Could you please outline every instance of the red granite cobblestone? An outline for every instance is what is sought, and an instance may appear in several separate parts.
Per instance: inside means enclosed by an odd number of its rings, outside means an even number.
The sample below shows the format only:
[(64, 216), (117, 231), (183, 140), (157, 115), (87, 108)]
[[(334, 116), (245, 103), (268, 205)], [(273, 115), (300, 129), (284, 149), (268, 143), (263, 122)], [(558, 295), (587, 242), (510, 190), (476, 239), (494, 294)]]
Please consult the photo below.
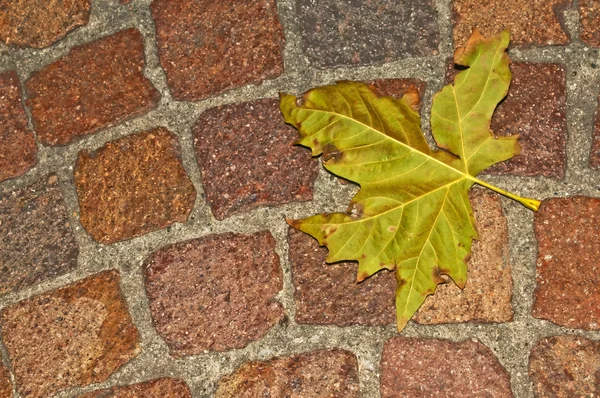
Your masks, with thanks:
[(597, 240), (600, 235), (600, 199), (577, 196), (568, 198), (557, 198), (544, 201), (534, 220), (535, 232), (538, 244), (536, 288), (534, 295), (533, 317), (544, 319), (565, 327), (593, 330), (600, 330), (600, 278), (598, 270), (600, 266), (600, 247)]
[(400, 2), (367, 2), (356, 0), (341, 2), (334, 0), (320, 1), (317, 7), (312, 0), (295, 0), (299, 20), (303, 51), (313, 65), (320, 68), (377, 64), (410, 57), (420, 57), (438, 53), (439, 34), (434, 0), (411, 0)]
[(571, 6), (572, 0), (489, 0), (483, 5), (479, 0), (453, 0), (454, 22), (453, 34), (455, 47), (464, 46), (473, 28), (478, 28), (486, 38), (496, 34), (505, 29), (509, 29), (511, 34), (511, 46), (520, 47), (532, 45), (549, 45), (568, 44), (570, 40), (562, 25), (562, 12)]
[(79, 199), (82, 225), (91, 236), (99, 242), (107, 244), (143, 235), (169, 226), (176, 222), (185, 222), (195, 202), (196, 192), (182, 165), (180, 150), (176, 137), (164, 128), (157, 128), (146, 132), (135, 134), (110, 142), (96, 151), (83, 151), (79, 154), (75, 171), (75, 183)]
[(93, 391), (85, 394), (79, 395), (78, 398), (191, 398), (192, 396), (188, 386), (182, 379), (162, 378), (127, 386), (118, 386), (106, 389)]
[(119, 288), (119, 274), (115, 271), (107, 271), (95, 275), (58, 290), (26, 300), (0, 311), (0, 328), (14, 371), (18, 392), (24, 397), (46, 397), (75, 386), (83, 386), (104, 381), (121, 366), (139, 353), (138, 332), (132, 322)]
[[(567, 123), (566, 116), (566, 73), (563, 66), (556, 64), (540, 64), (511, 62), (512, 82), (507, 96), (498, 106), (492, 118), (491, 129), (497, 137), (519, 134), (520, 153), (507, 161), (491, 166), (482, 173), (491, 174), (529, 176), (543, 176), (564, 179), (566, 164)], [(447, 81), (451, 81), (457, 72), (451, 61), (448, 65)]]
[(8, 369), (4, 365), (0, 359), (0, 397), (7, 398), (13, 398), (12, 384), (10, 379), (10, 375)]
[(34, 129), (41, 144), (53, 146), (66, 144), (79, 137), (94, 133), (103, 128), (117, 124), (127, 119), (143, 114), (157, 105), (160, 95), (143, 73), (144, 63), (143, 40), (141, 35), (136, 29), (128, 29), (118, 33), (72, 49), (69, 54), (47, 66), (39, 72), (35, 72), (25, 84), (28, 99), (27, 104), (31, 109)]
[(356, 357), (349, 352), (341, 350), (331, 350), (321, 351), (273, 359), (265, 362), (252, 362), (244, 364), (233, 373), (219, 380), (215, 398), (291, 397), (314, 398), (322, 397), (341, 398), (359, 398), (358, 364)]
[[(341, 326), (356, 325), (387, 325), (395, 322), (395, 294), (396, 282), (392, 272), (383, 271), (359, 284), (356, 283), (357, 264), (349, 262), (325, 264), (327, 249), (318, 247), (317, 241), (307, 235), (290, 228), (288, 235), (289, 251), (296, 309), (296, 322), (303, 324), (333, 324)], [(462, 291), (452, 283), (438, 287), (436, 295), (427, 299), (416, 318), (419, 323), (429, 324), (460, 322), (502, 322), (512, 319), (511, 297), (512, 293), (512, 281), (508, 253), (507, 221), (503, 215), (499, 198), (495, 195), (481, 190), (473, 190), (470, 195), (481, 240), (474, 242), (471, 259), (468, 264), (469, 272), (466, 288)]]
[(234, 2), (203, 0), (190, 1), (186, 0), (155, 0), (151, 6), (152, 13), (156, 26), (156, 34), (160, 61), (166, 73), (167, 80), (173, 99), (194, 101), (218, 94), (230, 89), (254, 83), (259, 84), (265, 80), (279, 76), (283, 71), (282, 53), (284, 42), (283, 30), (278, 19), (275, 0), (242, 0)]
[(597, 397), (600, 392), (600, 343), (581, 337), (564, 335), (545, 338), (538, 342), (532, 350), (529, 360), (529, 375), (532, 381), (536, 397), (555, 397), (560, 398), (583, 397)]
[(22, 175), (34, 166), (36, 162), (37, 149), (33, 133), (28, 127), (28, 122), (21, 101), (21, 89), (17, 74), (13, 71), (0, 74), (0, 182), (4, 180)]
[(597, 111), (596, 111), (593, 142), (590, 155), (590, 166), (594, 168), (600, 168), (600, 96), (598, 102), (599, 106)]
[(381, 398), (404, 397), (426, 397), (455, 398), (492, 397), (497, 398), (512, 397), (509, 376), (489, 348), (476, 341), (455, 342), (444, 340), (395, 337), (385, 342), (381, 363)]
[(580, 37), (583, 42), (591, 46), (600, 47), (600, 0), (579, 0), (579, 4), (580, 22), (583, 28)]
[(8, 0), (0, 3), (0, 39), (4, 44), (25, 47), (43, 48), (51, 45), (64, 37), (73, 30), (88, 23), (91, 5), (89, 0), (50, 1), (46, 0)]
[(466, 286), (462, 291), (452, 282), (437, 287), (434, 295), (427, 298), (414, 318), (416, 322), (423, 324), (434, 324), (460, 322), (506, 322), (512, 320), (513, 312), (511, 301), (512, 293), (512, 283), (508, 237), (507, 221), (502, 212), (501, 202), (498, 195), (488, 190), (475, 188), (469, 192), (480, 240), (473, 241), (472, 254), (468, 262), (468, 277)]
[(203, 113), (193, 129), (198, 163), (201, 170), (206, 199), (216, 219), (221, 220), (238, 213), (248, 211), (261, 206), (307, 201), (312, 199), (314, 181), (318, 170), (318, 162), (311, 159), (310, 151), (292, 145), (299, 136), (295, 129), (285, 124), (280, 112), (278, 100), (265, 99), (249, 102), (212, 108)]
[(58, 183), (58, 179), (54, 174), (45, 179), (39, 181), (23, 189), (12, 191), (0, 189), (0, 295), (30, 286), (66, 273), (76, 268), (79, 249), (77, 245)]
[(214, 351), (224, 351), (244, 347), (249, 343), (263, 337), (270, 328), (282, 320), (284, 316), (282, 306), (274, 297), (282, 288), (282, 274), (278, 256), (275, 252), (275, 240), (269, 232), (261, 232), (251, 235), (228, 234), (213, 235), (168, 246), (157, 251), (144, 263), (146, 290), (155, 327), (170, 348), (171, 354), (177, 357), (202, 353), (207, 350)]

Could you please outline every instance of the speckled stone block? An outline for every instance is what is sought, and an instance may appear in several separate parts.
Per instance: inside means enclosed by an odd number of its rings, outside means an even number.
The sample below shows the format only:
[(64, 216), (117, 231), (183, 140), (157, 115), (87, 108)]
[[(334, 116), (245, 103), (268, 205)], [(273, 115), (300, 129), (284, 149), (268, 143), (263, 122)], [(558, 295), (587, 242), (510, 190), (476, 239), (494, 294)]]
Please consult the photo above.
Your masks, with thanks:
[(12, 191), (0, 190), (0, 294), (11, 292), (69, 272), (77, 267), (78, 248), (58, 184), (58, 177), (51, 175), (45, 180), (41, 180), (23, 189)]
[[(509, 160), (492, 166), (484, 171), (483, 174), (490, 174), (551, 177), (563, 179), (565, 175), (566, 163), (566, 145), (568, 132), (566, 118), (566, 73), (563, 66), (555, 64), (511, 63), (512, 80), (507, 97), (503, 101), (496, 109), (492, 119), (491, 128), (496, 136), (507, 136), (519, 133), (520, 153)], [(451, 61), (448, 66), (447, 79), (449, 83), (458, 72)]]
[(110, 142), (96, 151), (80, 151), (75, 170), (75, 181), (81, 213), (81, 223), (88, 233), (97, 241), (107, 244), (143, 235), (169, 226), (176, 222), (185, 222), (193, 207), (196, 196), (195, 188), (186, 173), (181, 162), (181, 152), (176, 137), (164, 128), (159, 128), (132, 135)]
[(0, 359), (0, 397), (9, 398), (13, 398), (13, 389), (12, 384), (10, 379), (10, 375), (8, 369), (4, 365)]
[(445, 340), (396, 337), (385, 342), (381, 364), (381, 398), (410, 397), (470, 398), (477, 397), (512, 398), (509, 375), (488, 347), (476, 341), (453, 342)]
[(222, 220), (232, 215), (254, 209), (261, 206), (307, 201), (312, 199), (314, 181), (318, 171), (318, 162), (311, 158), (310, 151), (292, 145), (299, 137), (295, 129), (285, 124), (279, 108), (279, 102), (272, 98), (243, 103), (212, 108), (203, 113), (193, 129), (198, 163), (201, 171), (207, 201), (216, 219)]
[(542, 339), (533, 347), (529, 360), (529, 375), (532, 381), (536, 397), (596, 397), (600, 392), (600, 343), (581, 337), (566, 335), (560, 335)]
[(598, 109), (596, 113), (596, 117), (594, 131), (594, 137), (592, 146), (590, 154), (590, 166), (594, 168), (600, 169), (600, 97), (599, 100), (599, 105)]
[(378, 64), (411, 57), (423, 57), (438, 53), (439, 35), (435, 0), (409, 0), (401, 2), (389, 2), (380, 0), (370, 1), (354, 0), (341, 2), (334, 0), (320, 0), (317, 5), (313, 0), (296, 0), (296, 9), (299, 16), (299, 26), (301, 33), (303, 51), (314, 66), (321, 68)]
[[(360, 325), (387, 325), (395, 322), (395, 296), (396, 282), (393, 273), (384, 270), (360, 283), (356, 284), (357, 264), (351, 262), (325, 263), (327, 249), (319, 247), (317, 241), (305, 234), (290, 228), (288, 235), (289, 254), (296, 307), (296, 322), (303, 324), (334, 324), (339, 326)], [(500, 200), (495, 194), (474, 188), (470, 196), (481, 240), (474, 243), (468, 266), (469, 270), (467, 284), (463, 292), (452, 283), (438, 286), (435, 296), (428, 297), (415, 319), (418, 323), (433, 324), (459, 322), (502, 322), (511, 320), (513, 312), (511, 304), (512, 284), (508, 248), (507, 222), (502, 213)]]
[(28, 127), (28, 122), (21, 101), (21, 90), (17, 74), (13, 71), (0, 74), (0, 182), (10, 178), (21, 176), (35, 165), (36, 160), (37, 149), (33, 133)]
[(600, 0), (579, 0), (579, 4), (580, 22), (582, 26), (582, 29), (580, 37), (583, 42), (594, 47), (600, 47)]
[(597, 240), (600, 235), (600, 199), (576, 196), (567, 198), (557, 198), (544, 201), (534, 220), (535, 232), (538, 243), (538, 250), (536, 288), (534, 295), (533, 314), (535, 318), (545, 319), (564, 327), (592, 330), (600, 330), (600, 275), (598, 271), (600, 264), (600, 247)]
[(502, 212), (501, 202), (499, 196), (491, 191), (475, 188), (470, 191), (470, 198), (480, 239), (473, 242), (471, 257), (468, 262), (468, 275), (466, 287), (461, 291), (453, 282), (438, 286), (434, 295), (427, 298), (414, 319), (419, 323), (426, 324), (454, 323), (463, 322), (506, 322), (512, 320), (513, 312), (511, 303), (512, 289), (512, 282), (509, 250), (507, 221)]
[(79, 398), (166, 398), (191, 398), (192, 396), (189, 388), (183, 380), (170, 378), (162, 378), (127, 386), (118, 386), (106, 389), (93, 391), (88, 393), (76, 396)]
[(291, 397), (314, 398), (326, 397), (337, 398), (359, 398), (358, 366), (357, 359), (352, 353), (341, 350), (331, 350), (329, 351), (320, 351), (273, 359), (265, 362), (251, 362), (243, 365), (230, 375), (224, 377), (219, 380), (215, 398)]
[(117, 124), (125, 120), (142, 114), (155, 107), (160, 99), (160, 95), (143, 73), (144, 63), (143, 40), (141, 35), (136, 29), (128, 29), (118, 33), (72, 49), (69, 54), (33, 74), (25, 84), (28, 98), (27, 103), (31, 109), (34, 128), (41, 144), (53, 146), (66, 144), (79, 137), (94, 133), (103, 128)]
[(156, 34), (160, 61), (166, 73), (167, 81), (173, 98), (180, 100), (197, 101), (221, 93), (226, 90), (250, 84), (254, 84), (279, 76), (283, 71), (282, 53), (284, 42), (283, 30), (278, 19), (275, 0), (241, 0), (233, 2), (229, 1), (193, 0), (155, 0), (151, 5), (152, 15), (156, 25)]
[(138, 332), (131, 319), (119, 288), (119, 274), (115, 271), (106, 271), (87, 278), (66, 287), (21, 302), (0, 311), (0, 328), (14, 371), (18, 392), (24, 397), (46, 397), (69, 388), (102, 382), (123, 365), (139, 353)]
[(289, 228), (288, 236), (289, 252), (296, 309), (295, 321), (300, 324), (336, 325), (340, 326), (359, 325), (387, 325), (395, 322), (395, 297), (396, 281), (393, 273), (384, 270), (358, 284), (356, 282), (357, 262), (340, 262), (326, 265), (327, 249), (319, 246), (317, 241), (305, 233)]
[(557, 45), (570, 43), (570, 39), (562, 26), (562, 12), (571, 6), (572, 0), (489, 0), (483, 5), (479, 0), (453, 0), (454, 22), (453, 34), (455, 47), (460, 47), (464, 45), (471, 34), (473, 28), (478, 28), (485, 37), (489, 37), (498, 33), (505, 29), (509, 29), (511, 34), (511, 46), (520, 47), (532, 45), (544, 46), (549, 45)]
[(282, 273), (278, 257), (275, 251), (275, 240), (269, 232), (261, 232), (251, 235), (228, 234), (213, 235), (164, 247), (153, 254), (144, 264), (146, 290), (155, 327), (170, 348), (171, 354), (177, 357), (200, 354), (206, 351), (224, 351), (244, 347), (249, 343), (263, 337), (271, 327), (284, 319), (283, 306), (274, 298), (282, 288)]
[(70, 32), (76, 28), (88, 24), (91, 4), (90, 0), (51, 1), (45, 0), (7, 0), (0, 2), (0, 39), (4, 44), (25, 47), (43, 48), (49, 46), (63, 38)]

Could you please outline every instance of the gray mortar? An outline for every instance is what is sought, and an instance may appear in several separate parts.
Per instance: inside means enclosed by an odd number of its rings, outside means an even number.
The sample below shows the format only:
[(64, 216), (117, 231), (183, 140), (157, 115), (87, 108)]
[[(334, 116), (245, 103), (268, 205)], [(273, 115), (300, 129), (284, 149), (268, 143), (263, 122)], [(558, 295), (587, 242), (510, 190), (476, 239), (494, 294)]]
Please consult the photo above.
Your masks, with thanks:
[[(106, 269), (119, 269), (121, 276), (121, 287), (134, 322), (139, 329), (142, 352), (103, 383), (70, 390), (56, 395), (62, 398), (113, 385), (126, 385), (162, 376), (179, 377), (188, 382), (194, 397), (211, 397), (217, 381), (245, 362), (328, 348), (342, 348), (354, 353), (359, 360), (361, 398), (379, 398), (380, 359), (384, 341), (397, 335), (394, 324), (384, 327), (345, 327), (300, 325), (296, 323), (288, 251), (286, 218), (300, 218), (320, 212), (344, 210), (357, 187), (340, 183), (322, 168), (315, 184), (315, 193), (313, 202), (264, 207), (217, 222), (204, 202), (201, 176), (194, 154), (192, 127), (202, 112), (211, 107), (268, 97), (275, 98), (280, 90), (298, 94), (310, 88), (343, 79), (364, 80), (405, 77), (417, 78), (427, 82), (422, 111), (424, 130), (428, 133), (432, 95), (443, 86), (446, 60), (453, 54), (451, 0), (435, 0), (441, 41), (438, 54), (422, 58), (408, 58), (381, 65), (323, 70), (314, 68), (303, 54), (294, 0), (279, 0), (278, 6), (279, 17), (285, 29), (284, 75), (258, 85), (248, 85), (200, 102), (181, 102), (172, 100), (157, 53), (154, 25), (149, 8), (151, 0), (139, 0), (123, 7), (116, 2), (94, 1), (89, 24), (73, 32), (56, 44), (44, 50), (14, 49), (0, 44), (0, 72), (15, 68), (22, 83), (34, 72), (63, 56), (72, 48), (130, 27), (139, 29), (145, 41), (146, 75), (161, 94), (161, 101), (155, 110), (81, 139), (65, 147), (39, 147), (38, 164), (23, 176), (0, 183), (0, 189), (17, 189), (51, 173), (57, 173), (80, 250), (77, 269), (67, 274), (4, 296), (0, 300), (0, 309), (27, 298), (54, 290)], [(211, 234), (229, 232), (250, 233), (268, 229), (276, 239), (283, 275), (283, 288), (278, 296), (289, 322), (274, 326), (264, 338), (243, 348), (222, 353), (209, 352), (177, 359), (168, 355), (168, 347), (154, 329), (144, 286), (142, 263), (151, 253), (162, 246)], [(89, 237), (78, 220), (79, 208), (72, 172), (79, 151), (96, 149), (113, 140), (158, 126), (166, 127), (179, 138), (185, 168), (197, 191), (197, 200), (188, 222), (109, 246), (99, 244)], [(600, 333), (568, 329), (530, 317), (535, 283), (537, 247), (532, 225), (533, 213), (516, 203), (503, 198), (503, 209), (508, 221), (511, 266), (514, 286), (512, 302), (515, 313), (513, 322), (501, 324), (456, 324), (427, 326), (410, 323), (401, 335), (454, 340), (477, 339), (490, 348), (510, 375), (514, 396), (518, 398), (534, 397), (528, 375), (528, 357), (531, 347), (541, 338), (567, 332), (600, 341)], [(513, 61), (561, 63), (567, 70), (568, 163), (565, 180), (538, 177), (484, 176), (485, 180), (515, 193), (540, 199), (573, 195), (600, 196), (600, 171), (587, 168), (600, 83), (600, 69), (590, 64), (600, 65), (599, 51), (580, 43), (577, 1), (564, 13), (563, 24), (572, 40), (571, 45), (510, 50)], [(0, 355), (14, 377), (6, 349), (0, 342)]]

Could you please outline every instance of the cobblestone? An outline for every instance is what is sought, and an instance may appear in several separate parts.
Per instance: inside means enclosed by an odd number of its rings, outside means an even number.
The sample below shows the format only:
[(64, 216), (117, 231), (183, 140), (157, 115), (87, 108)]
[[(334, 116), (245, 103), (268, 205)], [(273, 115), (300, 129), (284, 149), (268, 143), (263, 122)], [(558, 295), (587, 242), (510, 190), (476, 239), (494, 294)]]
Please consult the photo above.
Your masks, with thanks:
[(26, 115), (21, 102), (21, 89), (18, 78), (14, 70), (6, 73), (0, 74), (0, 120), (2, 123), (0, 126), (0, 182), (7, 179), (17, 177), (23, 174), (33, 167), (37, 161), (36, 157), (37, 149), (33, 132), (28, 128)]
[(297, 355), (290, 357), (277, 358), (267, 362), (252, 362), (243, 365), (232, 374), (224, 377), (219, 381), (215, 398), (256, 397), (260, 396), (295, 397), (315, 398), (320, 397), (345, 398), (359, 398), (358, 369), (358, 364), (355, 356), (349, 352), (340, 350), (329, 350)]
[(128, 29), (118, 33), (72, 49), (70, 53), (39, 71), (34, 73), (25, 84), (28, 99), (26, 103), (31, 108), (33, 125), (38, 139), (42, 144), (51, 146), (64, 145), (79, 137), (94, 133), (103, 128), (111, 126), (146, 112), (157, 105), (160, 95), (143, 74), (144, 61), (142, 37), (136, 29)]
[(600, 330), (600, 279), (597, 268), (600, 263), (600, 250), (597, 244), (600, 233), (600, 198), (572, 197), (570, 198), (556, 198), (545, 201), (535, 219), (535, 231), (538, 243), (537, 275), (533, 316), (537, 318), (546, 319), (565, 327), (593, 330)]
[(93, 276), (58, 290), (26, 300), (5, 309), (0, 313), (0, 329), (13, 366), (18, 392), (25, 397), (45, 397), (74, 386), (83, 386), (104, 381), (123, 364), (139, 353), (137, 329), (133, 324), (119, 289), (119, 274), (115, 271), (108, 271)]
[(107, 389), (99, 390), (77, 396), (79, 398), (142, 398), (192, 398), (188, 385), (183, 380), (167, 378), (162, 378), (127, 386), (118, 386)]

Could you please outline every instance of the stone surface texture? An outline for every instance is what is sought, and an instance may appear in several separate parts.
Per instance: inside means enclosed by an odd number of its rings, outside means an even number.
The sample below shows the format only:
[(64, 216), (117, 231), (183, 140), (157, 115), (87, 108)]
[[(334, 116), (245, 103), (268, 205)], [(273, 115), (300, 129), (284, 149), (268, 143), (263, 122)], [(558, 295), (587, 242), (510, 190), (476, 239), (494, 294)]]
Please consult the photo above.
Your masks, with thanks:
[(93, 391), (85, 394), (80, 395), (76, 398), (191, 398), (192, 396), (189, 388), (183, 380), (168, 378), (162, 378), (127, 386), (118, 386), (106, 389)]
[[(556, 64), (541, 64), (512, 62), (510, 68), (513, 75), (508, 95), (497, 107), (492, 118), (491, 129), (497, 137), (519, 134), (520, 153), (507, 161), (491, 166), (482, 173), (489, 174), (554, 177), (560, 179), (564, 179), (566, 166), (566, 145), (568, 132), (566, 118), (566, 73), (563, 66)], [(450, 82), (458, 72), (451, 61), (448, 67), (447, 77)]]
[(0, 328), (14, 371), (18, 392), (24, 397), (46, 397), (75, 386), (83, 386), (104, 381), (121, 366), (139, 353), (138, 334), (119, 289), (119, 274), (115, 271), (107, 271), (95, 275), (58, 290), (26, 300), (0, 311)]
[(147, 112), (157, 105), (160, 95), (143, 73), (144, 61), (143, 38), (136, 29), (128, 29), (72, 49), (70, 53), (33, 74), (25, 84), (27, 95), (27, 105), (31, 108), (33, 124), (39, 141), (45, 145), (53, 146), (66, 144), (79, 137), (94, 133), (101, 129)]
[(596, 397), (600, 392), (600, 343), (581, 337), (565, 335), (560, 335), (541, 339), (532, 350), (529, 361), (529, 374), (533, 384), (535, 395), (539, 397), (556, 397), (560, 398), (581, 397)]
[(156, 25), (156, 33), (160, 61), (165, 71), (171, 94), (175, 99), (195, 101), (220, 93), (226, 90), (254, 83), (260, 83), (266, 79), (275, 78), (283, 72), (283, 63), (282, 54), (284, 43), (283, 31), (278, 18), (275, 0), (213, 1), (209, 0), (156, 0), (151, 5), (152, 15)]
[(490, 397), (498, 398), (512, 397), (509, 375), (489, 349), (477, 341), (452, 342), (445, 340), (396, 337), (385, 342), (381, 363), (381, 398), (404, 397), (453, 397), (457, 398)]
[(400, 100), (406, 93), (418, 93), (418, 101), (413, 108), (415, 111), (419, 111), (422, 105), (422, 99), (424, 95), (426, 87), (426, 82), (418, 79), (406, 78), (408, 79), (380, 79), (367, 82), (369, 84), (377, 90), (380, 95), (385, 96), (390, 96)]
[(37, 161), (36, 157), (37, 149), (33, 133), (28, 127), (28, 122), (21, 101), (21, 89), (17, 74), (13, 71), (0, 74), (0, 182), (10, 178), (17, 177), (23, 174), (33, 167)]
[(341, 350), (331, 350), (329, 351), (320, 351), (287, 357), (276, 358), (266, 362), (251, 362), (243, 365), (230, 375), (224, 377), (219, 381), (215, 398), (291, 397), (298, 398), (315, 398), (320, 397), (343, 398), (359, 398), (358, 366), (357, 359), (352, 353)]
[(71, 31), (87, 24), (90, 14), (91, 0), (83, 0), (51, 1), (45, 0), (9, 0), (0, 2), (0, 39), (4, 44), (25, 47), (43, 48), (51, 45), (64, 37)]
[(13, 391), (9, 372), (0, 359), (0, 397), (9, 398), (13, 398)]
[(58, 184), (58, 178), (53, 174), (25, 188), (12, 191), (6, 189), (0, 190), (0, 295), (27, 287), (66, 273), (76, 268), (79, 251)]
[(106, 244), (128, 239), (170, 226), (176, 222), (185, 222), (195, 202), (196, 192), (182, 165), (180, 149), (176, 137), (164, 128), (157, 128), (146, 132), (135, 134), (110, 142), (100, 149), (91, 152), (83, 151), (79, 154), (75, 171), (75, 183), (79, 199), (82, 225), (95, 240)]
[(599, 105), (596, 113), (596, 117), (594, 130), (594, 135), (592, 147), (590, 155), (590, 166), (595, 168), (600, 169), (600, 96), (598, 100)]
[(468, 262), (468, 273), (467, 284), (462, 291), (451, 281), (447, 284), (438, 286), (434, 295), (427, 298), (419, 310), (414, 320), (423, 324), (432, 324), (462, 322), (507, 322), (511, 320), (513, 313), (511, 301), (512, 293), (512, 282), (509, 251), (507, 221), (502, 212), (501, 202), (498, 195), (488, 190), (480, 189), (472, 189), (469, 194), (480, 239), (473, 242), (471, 257)]
[(222, 220), (232, 215), (262, 206), (312, 200), (314, 181), (317, 175), (318, 163), (311, 158), (310, 150), (293, 146), (293, 142), (299, 138), (297, 131), (284, 123), (277, 100), (264, 99), (255, 101), (212, 108), (203, 113), (193, 129), (198, 163), (201, 171), (207, 201), (216, 219)]
[(600, 0), (579, 0), (579, 4), (580, 22), (583, 28), (580, 35), (582, 41), (590, 46), (600, 47)]
[(379, 64), (409, 57), (419, 57), (437, 54), (440, 39), (437, 25), (435, 0), (411, 0), (400, 2), (388, 2), (379, 0), (366, 2), (357, 0), (346, 1), (326, 0), (319, 1), (318, 6), (312, 0), (295, 0), (296, 8), (299, 18), (303, 51), (313, 65), (320, 68)]
[(360, 283), (356, 283), (358, 265), (354, 262), (340, 262), (332, 264), (326, 264), (327, 249), (319, 246), (317, 241), (310, 236), (290, 227), (288, 236), (289, 252), (296, 309), (295, 322), (302, 324), (313, 324), (347, 326), (352, 325), (387, 325), (395, 322), (395, 297), (396, 281), (393, 273), (384, 270)]
[(572, 0), (493, 0), (482, 3), (476, 0), (453, 0), (454, 22), (453, 34), (455, 48), (464, 46), (473, 28), (478, 28), (485, 38), (496, 34), (505, 29), (509, 29), (511, 34), (511, 46), (518, 47), (533, 45), (540, 46), (564, 44), (570, 43), (570, 38), (562, 26), (562, 12), (571, 6)]
[(544, 319), (565, 327), (592, 330), (600, 330), (600, 247), (597, 240), (600, 235), (600, 199), (577, 196), (566, 198), (555, 198), (544, 201), (540, 210), (535, 216), (534, 224), (538, 247), (536, 287), (532, 312), (534, 317)]
[(276, 241), (268, 231), (251, 235), (242, 235), (229, 233), (209, 236), (165, 247), (154, 253), (144, 264), (146, 290), (155, 327), (170, 348), (171, 354), (177, 357), (200, 354), (206, 351), (224, 351), (244, 347), (249, 343), (263, 337), (271, 327), (284, 319), (283, 306), (274, 298), (282, 288), (282, 274), (278, 257), (274, 250)]

